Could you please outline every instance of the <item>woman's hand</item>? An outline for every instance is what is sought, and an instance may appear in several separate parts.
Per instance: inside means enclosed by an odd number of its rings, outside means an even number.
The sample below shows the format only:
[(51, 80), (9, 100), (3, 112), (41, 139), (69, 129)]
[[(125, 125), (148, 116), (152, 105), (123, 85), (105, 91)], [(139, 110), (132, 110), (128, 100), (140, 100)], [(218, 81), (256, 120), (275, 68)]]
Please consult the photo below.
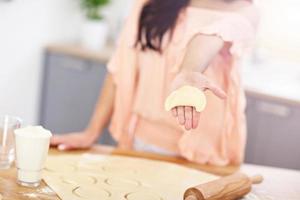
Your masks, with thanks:
[(63, 135), (54, 135), (51, 139), (51, 146), (55, 146), (60, 150), (68, 150), (81, 149), (85, 149), (89, 148), (94, 144), (97, 139), (97, 134), (95, 134), (86, 130), (87, 131), (71, 133)]
[[(201, 73), (199, 72), (181, 72), (181, 73), (177, 75), (173, 82), (171, 87), (173, 91), (181, 87), (182, 86), (187, 85), (196, 87), (202, 91), (209, 90), (215, 95), (221, 99), (225, 99), (226, 95), (224, 91), (212, 82)], [(180, 125), (184, 126), (186, 130), (196, 129), (198, 126), (199, 121), (200, 117), (200, 113), (196, 111), (195, 107), (187, 106), (179, 106), (172, 109), (172, 114), (177, 120)]]

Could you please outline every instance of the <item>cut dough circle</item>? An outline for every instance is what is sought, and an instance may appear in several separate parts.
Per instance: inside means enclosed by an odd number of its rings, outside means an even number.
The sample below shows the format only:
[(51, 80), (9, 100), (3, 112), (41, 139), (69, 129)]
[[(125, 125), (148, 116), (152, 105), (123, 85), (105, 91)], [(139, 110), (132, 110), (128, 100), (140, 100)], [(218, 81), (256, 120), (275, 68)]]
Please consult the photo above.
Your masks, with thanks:
[(56, 172), (64, 173), (68, 173), (76, 171), (76, 167), (75, 164), (71, 163), (62, 163), (48, 162), (46, 165), (45, 170), (48, 171), (58, 173)]
[(116, 166), (117, 165), (106, 165), (102, 167), (103, 171), (108, 173), (117, 174), (132, 174), (130, 175), (136, 174), (136, 170), (132, 168), (124, 166), (125, 167), (120, 167), (120, 165)]
[(205, 93), (199, 89), (195, 87), (189, 86), (183, 86), (171, 93), (167, 98), (165, 102), (165, 110), (168, 111), (178, 106), (194, 106), (197, 112), (202, 112), (205, 108), (207, 103)]
[(82, 175), (80, 176), (76, 175), (72, 174), (74, 175), (65, 175), (61, 176), (61, 180), (65, 183), (75, 185), (83, 184), (84, 185), (92, 185), (97, 183), (97, 178), (90, 176), (86, 175)]
[(125, 196), (126, 200), (162, 200), (164, 199), (155, 194), (149, 192), (139, 191), (141, 192), (136, 192), (130, 193)]
[(85, 199), (93, 200), (96, 199), (106, 199), (111, 196), (111, 193), (109, 191), (99, 188), (80, 187), (79, 187), (73, 190), (73, 194), (74, 194), (78, 197)]
[(137, 181), (129, 179), (116, 178), (110, 177), (112, 178), (107, 178), (105, 181), (105, 183), (111, 186), (125, 188), (123, 187), (128, 188), (132, 188), (139, 187), (141, 184)]

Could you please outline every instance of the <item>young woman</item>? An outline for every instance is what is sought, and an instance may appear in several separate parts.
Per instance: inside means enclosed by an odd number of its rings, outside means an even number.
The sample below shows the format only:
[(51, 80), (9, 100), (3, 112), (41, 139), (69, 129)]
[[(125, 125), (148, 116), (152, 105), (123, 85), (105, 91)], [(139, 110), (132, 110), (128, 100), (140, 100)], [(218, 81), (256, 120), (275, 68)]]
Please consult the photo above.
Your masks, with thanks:
[[(83, 132), (53, 137), (52, 144), (63, 150), (78, 148), (88, 148), (93, 144), (110, 121), (110, 132), (121, 147), (184, 156), (187, 160), (217, 165), (238, 164), (243, 161), (246, 137), (245, 126), (245, 99), (238, 70), (240, 57), (250, 45), (254, 38), (258, 19), (257, 10), (252, 1), (244, 0), (138, 0), (121, 34), (119, 43), (115, 52), (108, 65), (109, 74), (108, 74), (93, 116), (87, 128)], [(184, 85), (190, 85), (205, 91), (207, 102), (207, 108), (200, 114), (193, 107), (187, 106), (174, 107), (171, 113), (164, 110), (164, 102), (169, 93)]]

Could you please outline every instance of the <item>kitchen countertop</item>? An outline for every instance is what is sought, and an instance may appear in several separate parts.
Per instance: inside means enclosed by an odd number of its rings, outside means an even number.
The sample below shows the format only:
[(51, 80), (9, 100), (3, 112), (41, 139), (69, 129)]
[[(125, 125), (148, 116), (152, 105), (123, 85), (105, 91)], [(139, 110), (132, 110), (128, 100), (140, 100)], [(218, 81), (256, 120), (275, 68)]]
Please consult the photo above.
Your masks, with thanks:
[(260, 94), (264, 95), (268, 97), (276, 97), (278, 100), (289, 101), (289, 103), (300, 103), (300, 63), (290, 63), (282, 61), (283, 60), (267, 59), (273, 61), (262, 61), (257, 63), (253, 63), (249, 62), (248, 63), (244, 63), (241, 71), (244, 84), (245, 88), (248, 93)]
[[(265, 62), (261, 61), (255, 64), (250, 62), (244, 63), (241, 71), (245, 88), (248, 93), (252, 95), (258, 96), (262, 96), (265, 98), (276, 98), (278, 101), (291, 103), (299, 105), (300, 103), (300, 64), (293, 64), (284, 62), (279, 60), (269, 59), (273, 62)], [(47, 52), (58, 53), (76, 57), (84, 59), (87, 59), (102, 63), (106, 63), (110, 58), (114, 50), (114, 45), (109, 45), (102, 50), (97, 51), (91, 50), (86, 49), (78, 45), (64, 44), (53, 44), (47, 46), (46, 49)]]
[[(258, 174), (262, 174), (265, 180), (262, 184), (254, 186), (252, 194), (244, 200), (300, 200), (300, 172), (292, 170), (273, 168), (246, 164), (241, 166), (241, 171), (251, 175)], [(0, 192), (3, 196), (3, 200), (27, 200), (31, 199), (48, 200), (59, 200), (59, 199), (44, 182), (39, 188), (35, 189), (26, 188), (19, 186), (15, 183), (16, 177), (16, 171), (14, 168), (9, 170), (0, 171)], [(197, 169), (201, 169), (208, 172), (218, 174), (230, 174), (240, 169), (236, 166), (222, 167), (217, 167), (200, 165), (186, 161), (180, 158), (170, 157), (149, 153), (140, 152), (117, 149), (109, 146), (96, 146), (91, 149), (92, 150), (71, 152), (80, 154), (83, 153), (107, 154), (128, 156), (144, 158), (176, 163), (178, 164)], [(51, 155), (62, 155), (63, 153), (53, 149), (50, 152)]]
[(47, 52), (64, 54), (67, 55), (84, 59), (91, 60), (102, 63), (106, 63), (110, 58), (113, 53), (114, 49), (114, 46), (112, 45), (108, 45), (103, 49), (99, 51), (86, 49), (85, 48), (78, 45), (72, 44), (51, 44), (46, 47), (46, 50)]

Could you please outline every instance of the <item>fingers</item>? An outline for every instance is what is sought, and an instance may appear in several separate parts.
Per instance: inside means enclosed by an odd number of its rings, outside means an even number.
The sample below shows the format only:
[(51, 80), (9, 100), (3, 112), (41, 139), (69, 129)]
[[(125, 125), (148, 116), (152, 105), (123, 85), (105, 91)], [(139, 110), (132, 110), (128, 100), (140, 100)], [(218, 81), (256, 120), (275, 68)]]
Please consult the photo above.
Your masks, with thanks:
[(185, 127), (186, 130), (196, 129), (198, 126), (200, 117), (200, 113), (196, 111), (197, 110), (193, 107), (189, 106), (178, 106), (180, 107), (173, 108), (172, 111), (172, 115), (177, 118), (179, 124)]
[(62, 151), (66, 151), (75, 149), (72, 145), (64, 144), (59, 144), (57, 148), (58, 150)]
[(55, 135), (51, 138), (50, 143), (51, 146), (56, 146), (63, 142), (63, 138), (60, 136)]
[(193, 108), (193, 109), (192, 113), (193, 111), (192, 117), (193, 115), (192, 120), (192, 128), (195, 129), (198, 127), (200, 117), (200, 113), (195, 110), (197, 109)]
[(92, 137), (84, 132), (80, 132), (78, 133), (74, 133), (63, 135), (58, 135), (60, 136), (55, 135), (51, 140), (51, 145), (53, 146), (57, 146), (58, 150), (65, 151), (79, 149), (85, 149), (89, 148), (93, 144), (96, 139), (97, 138)]
[(69, 137), (65, 135), (61, 136), (58, 136), (56, 135), (52, 137), (50, 142), (51, 146), (56, 147), (57, 147), (58, 150), (64, 151), (73, 149), (72, 145), (68, 143), (73, 142), (67, 138)]
[(58, 150), (63, 151), (67, 150), (69, 147), (67, 145), (63, 144), (59, 144), (57, 147)]
[(178, 116), (177, 116), (179, 124), (182, 125), (186, 124), (185, 123), (185, 110), (183, 106), (179, 106), (178, 108), (177, 106), (177, 112)]
[(190, 106), (185, 106), (184, 109), (185, 114), (184, 112), (185, 120), (185, 128), (186, 130), (190, 130), (192, 128), (193, 116), (193, 108)]
[(76, 143), (76, 141), (72, 143), (62, 143), (57, 146), (57, 149), (61, 151), (67, 151), (79, 149), (87, 149), (91, 146), (89, 144), (88, 146), (85, 142), (85, 141), (80, 142), (82, 143), (78, 143), (78, 140)]
[(177, 109), (176, 107), (172, 109), (172, 114), (175, 118), (176, 117), (178, 116)]

